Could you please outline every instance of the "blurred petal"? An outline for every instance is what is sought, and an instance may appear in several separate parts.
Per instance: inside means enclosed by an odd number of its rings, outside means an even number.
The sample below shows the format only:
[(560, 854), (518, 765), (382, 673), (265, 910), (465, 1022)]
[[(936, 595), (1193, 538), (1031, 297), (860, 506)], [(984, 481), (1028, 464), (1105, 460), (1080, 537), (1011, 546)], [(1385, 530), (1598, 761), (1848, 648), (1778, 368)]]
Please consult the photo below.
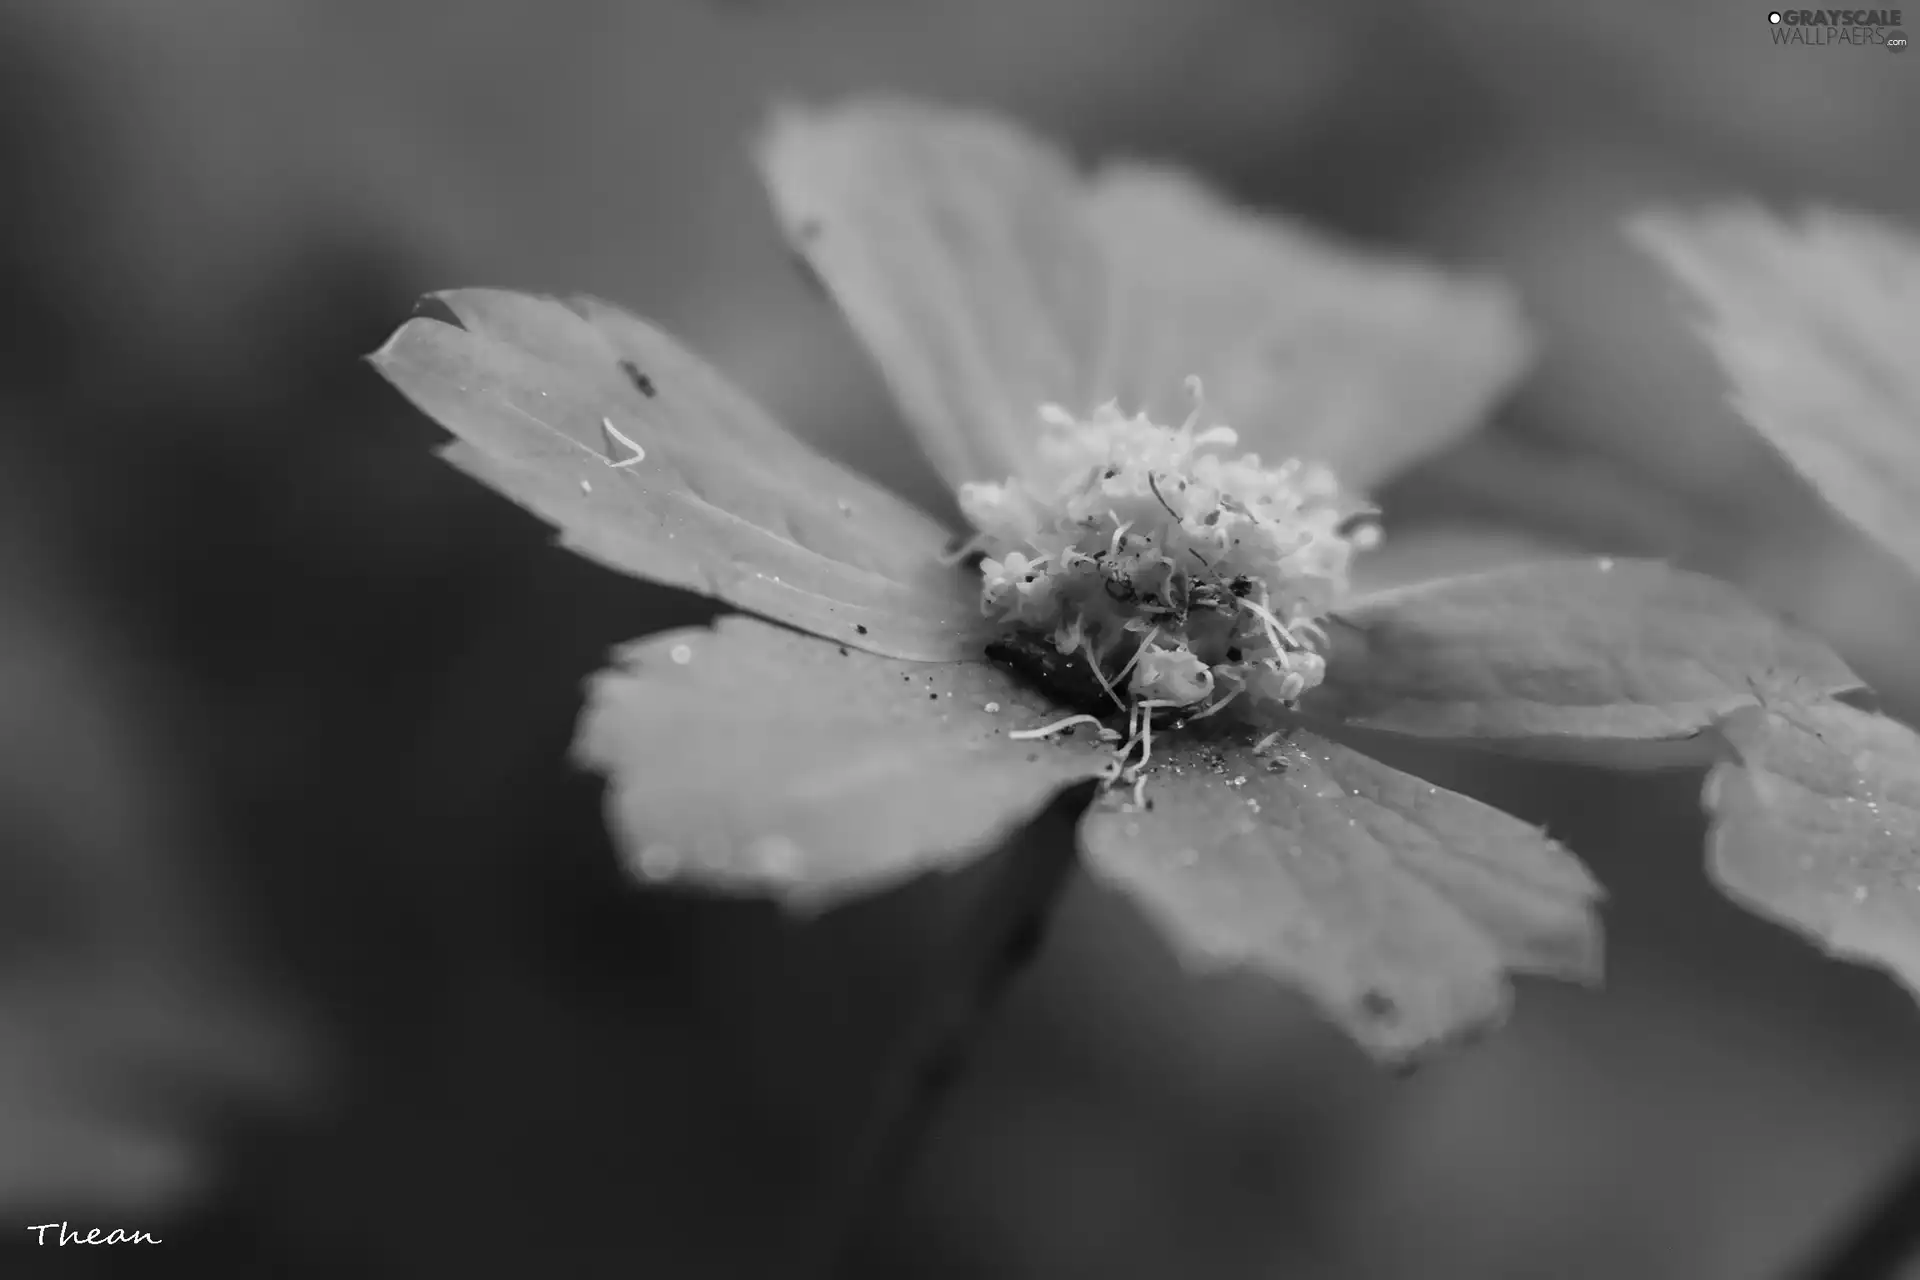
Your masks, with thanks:
[(1732, 385), (1737, 408), (1837, 511), (1920, 573), (1920, 303), (1920, 239), (1891, 223), (1860, 214), (1815, 209), (1796, 228), (1752, 206), (1718, 209), (1692, 217), (1650, 215), (1635, 222), (1632, 234), (1708, 308), (1703, 332)]
[(1200, 374), (1218, 419), (1236, 428), (1251, 449), (1331, 462), (1349, 484), (1368, 488), (1472, 429), (1529, 365), (1532, 344), (1511, 295), (1498, 284), (1390, 258), (1373, 258), (1282, 221), (1234, 208), (1193, 179), (1168, 168), (1120, 164), (1086, 181), (1064, 155), (1005, 119), (893, 99), (778, 114), (760, 146), (760, 162), (787, 239), (819, 276), (870, 351), (929, 457), (948, 483), (1002, 479), (1019, 471), (1043, 401), (1083, 412), (1110, 398), (1176, 423), (1189, 411), (1183, 380)]
[(1588, 760), (1622, 767), (1707, 761), (1717, 747), (1703, 732), (1722, 715), (1767, 693), (1802, 703), (1860, 687), (1861, 682), (1824, 643), (1765, 614), (1725, 583), (1649, 561), (1601, 559), (1531, 563), (1409, 586), (1366, 597), (1339, 612), (1328, 626), (1333, 643), (1326, 681), (1303, 704), (1310, 716), (1398, 734), (1499, 746), (1531, 755)]
[(1328, 463), (1349, 487), (1369, 489), (1476, 428), (1532, 363), (1533, 344), (1512, 292), (1497, 282), (1383, 255), (1368, 255), (1285, 219), (1235, 208), (1189, 176), (1169, 167), (1119, 164), (1102, 173), (1091, 189), (1090, 216), (1112, 264), (1114, 312), (1099, 387), (1128, 404), (1147, 404), (1165, 421), (1185, 417), (1180, 380), (1197, 373), (1205, 382), (1212, 415), (1235, 428), (1245, 446), (1274, 457), (1297, 456)]
[(1301, 988), (1373, 1055), (1399, 1061), (1501, 1021), (1509, 1005), (1508, 971), (1597, 981), (1602, 937), (1593, 910), (1600, 891), (1577, 860), (1538, 830), (1490, 807), (1300, 731), (1278, 749), (1259, 754), (1245, 738), (1176, 743), (1161, 757), (1147, 784), (1152, 810), (1138, 811), (1103, 802), (1085, 820), (1084, 837), (1093, 870), (1129, 895), (1191, 961), (1204, 968), (1251, 967)]
[(609, 824), (634, 872), (645, 878), (719, 892), (776, 898), (794, 909), (814, 910), (983, 855), (1042, 810), (1065, 786), (1096, 774), (1105, 761), (1088, 730), (1052, 742), (1012, 740), (1006, 734), (1059, 718), (1052, 708), (985, 663), (921, 664), (889, 660), (741, 617), (725, 617), (716, 626), (663, 633), (626, 647), (616, 667), (596, 677), (575, 745), (576, 759), (608, 777)]
[(1715, 768), (1706, 787), (1706, 805), (1714, 820), (1709, 852), (1712, 874), (1729, 896), (1762, 916), (1791, 926), (1836, 957), (1881, 966), (1920, 996), (1920, 736), (1896, 720), (1831, 703), (1782, 713), (1754, 706), (1737, 711), (1722, 726), (1736, 758)]
[(420, 316), (404, 324), (371, 360), (415, 404), (460, 438), (442, 452), (448, 460), (557, 527), (564, 545), (606, 566), (652, 581), (693, 590), (827, 637), (897, 657), (939, 661), (978, 652), (984, 635), (976, 579), (938, 562), (947, 534), (934, 520), (792, 437), (708, 365), (650, 325), (593, 300), (572, 303), (493, 290), (463, 290), (437, 295), (461, 323)]
[(1080, 178), (1065, 156), (1013, 126), (985, 113), (945, 110), (900, 99), (870, 99), (822, 110), (786, 109), (776, 115), (758, 147), (760, 164), (787, 239), (822, 280), (881, 371), (929, 460), (950, 484), (1005, 478), (1019, 470), (1039, 405), (1051, 401), (1081, 407), (1100, 392), (1089, 383), (1107, 303), (1101, 258), (1080, 220)]

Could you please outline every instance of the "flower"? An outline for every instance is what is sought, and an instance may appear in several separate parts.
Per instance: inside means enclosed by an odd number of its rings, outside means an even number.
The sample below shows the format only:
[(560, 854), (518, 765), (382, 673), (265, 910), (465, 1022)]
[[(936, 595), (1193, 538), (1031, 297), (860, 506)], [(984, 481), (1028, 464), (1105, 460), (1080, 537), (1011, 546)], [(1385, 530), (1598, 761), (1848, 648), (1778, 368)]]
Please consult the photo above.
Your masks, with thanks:
[[(1912, 572), (1920, 575), (1920, 317), (1913, 303), (1920, 274), (1920, 236), (1883, 218), (1821, 207), (1784, 220), (1749, 202), (1686, 213), (1649, 213), (1633, 219), (1628, 232), (1699, 305), (1701, 335), (1728, 382), (1737, 410), (1840, 516)], [(1792, 927), (1832, 955), (1882, 967), (1920, 993), (1920, 732), (1872, 709), (1816, 701), (1812, 706), (1765, 705), (1730, 716), (1723, 731), (1732, 749), (1708, 779), (1710, 870), (1732, 900), (1762, 916)]]
[(1718, 717), (1754, 702), (1761, 672), (1828, 689), (1858, 683), (1824, 647), (1759, 615), (1723, 585), (1653, 563), (1585, 560), (1525, 565), (1354, 597), (1348, 564), (1378, 539), (1365, 490), (1468, 432), (1526, 368), (1531, 345), (1511, 299), (1496, 283), (1357, 252), (1297, 227), (1240, 211), (1178, 170), (1126, 162), (1083, 175), (1059, 150), (990, 115), (882, 98), (777, 114), (757, 153), (785, 234), (873, 356), (923, 451), (956, 493), (971, 527), (956, 554), (948, 528), (805, 445), (664, 332), (604, 303), (468, 289), (441, 294), (372, 358), (386, 377), (457, 436), (445, 458), (551, 522), (571, 549), (620, 571), (705, 594), (750, 614), (634, 642), (592, 683), (575, 756), (608, 779), (609, 823), (640, 876), (816, 908), (981, 856), (1073, 786), (1097, 787), (1079, 825), (1080, 852), (1095, 877), (1129, 895), (1181, 953), (1204, 967), (1253, 967), (1298, 986), (1376, 1056), (1399, 1060), (1502, 1017), (1514, 972), (1593, 980), (1599, 971), (1598, 887), (1574, 857), (1532, 825), (1392, 767), (1351, 745), (1355, 732), (1468, 741), (1581, 757), (1701, 750)]

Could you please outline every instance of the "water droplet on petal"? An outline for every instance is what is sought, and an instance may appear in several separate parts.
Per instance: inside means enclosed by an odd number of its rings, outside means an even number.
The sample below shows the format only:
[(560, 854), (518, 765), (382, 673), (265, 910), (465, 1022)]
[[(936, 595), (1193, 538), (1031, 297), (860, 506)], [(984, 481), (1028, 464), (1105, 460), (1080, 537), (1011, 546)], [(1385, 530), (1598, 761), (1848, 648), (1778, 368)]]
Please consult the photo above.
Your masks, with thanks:
[(983, 710), (989, 714), (997, 713), (1001, 709), (999, 702), (989, 702), (984, 705)]
[(1852, 899), (1856, 903), (1864, 903), (1868, 896), (1869, 892), (1866, 886), (1862, 885), (1856, 885), (1851, 892)]
[(1615, 560), (1609, 557), (1603, 557), (1596, 560), (1597, 567), (1600, 572), (1609, 572), (1615, 567)]
[(587, 480), (583, 478), (580, 482), (580, 488), (583, 493), (591, 493), (591, 483)]
[(656, 843), (643, 846), (639, 854), (639, 866), (642, 876), (652, 880), (664, 880), (672, 878), (679, 870), (682, 864), (681, 856), (678, 850), (669, 844)]
[(686, 665), (691, 662), (693, 655), (691, 648), (685, 644), (675, 644), (669, 651), (670, 658), (676, 665)]
[(757, 872), (770, 879), (783, 880), (792, 878), (799, 869), (804, 854), (799, 846), (787, 836), (777, 834), (760, 837), (748, 848), (748, 858)]

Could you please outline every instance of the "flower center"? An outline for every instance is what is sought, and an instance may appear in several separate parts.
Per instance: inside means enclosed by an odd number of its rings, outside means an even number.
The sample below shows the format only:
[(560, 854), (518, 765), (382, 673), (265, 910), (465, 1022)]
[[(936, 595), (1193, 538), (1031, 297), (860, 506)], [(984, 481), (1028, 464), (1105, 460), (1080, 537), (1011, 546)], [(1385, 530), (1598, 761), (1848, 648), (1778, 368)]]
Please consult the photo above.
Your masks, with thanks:
[(1043, 432), (1033, 467), (1007, 482), (964, 484), (959, 503), (978, 533), (971, 546), (984, 551), (982, 609), (1024, 642), (1043, 641), (1065, 658), (1083, 657), (1093, 678), (1150, 743), (1152, 713), (1167, 708), (1189, 719), (1213, 713), (1242, 694), (1290, 705), (1325, 676), (1323, 617), (1345, 596), (1353, 553), (1378, 544), (1374, 513), (1344, 503), (1332, 472), (1294, 460), (1266, 467), (1256, 454), (1230, 455), (1238, 436), (1226, 426), (1201, 427), (1204, 399), (1198, 378), (1188, 379), (1195, 409), (1178, 429), (1123, 415), (1112, 402), (1082, 420), (1053, 404), (1040, 408)]

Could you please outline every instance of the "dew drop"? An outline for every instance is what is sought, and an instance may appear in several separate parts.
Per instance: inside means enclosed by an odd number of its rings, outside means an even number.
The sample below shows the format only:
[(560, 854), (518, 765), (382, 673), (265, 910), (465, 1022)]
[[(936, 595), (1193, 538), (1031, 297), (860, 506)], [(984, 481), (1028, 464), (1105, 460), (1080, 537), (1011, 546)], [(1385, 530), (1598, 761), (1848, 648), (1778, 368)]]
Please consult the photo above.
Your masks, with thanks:
[(639, 854), (639, 867), (642, 875), (651, 880), (665, 880), (674, 876), (682, 866), (681, 855), (677, 849), (668, 844), (657, 843), (643, 846)]
[(587, 480), (583, 478), (580, 482), (580, 488), (583, 493), (591, 493), (591, 483)]
[(759, 873), (771, 879), (790, 879), (798, 870), (804, 854), (799, 846), (787, 836), (775, 834), (761, 837), (754, 841), (747, 851), (750, 862)]
[(999, 702), (989, 702), (984, 705), (983, 710), (987, 713), (991, 714), (996, 713), (1001, 709)]
[(686, 665), (691, 662), (693, 655), (690, 646), (683, 644), (677, 644), (670, 649), (669, 654), (672, 661), (678, 665)]

